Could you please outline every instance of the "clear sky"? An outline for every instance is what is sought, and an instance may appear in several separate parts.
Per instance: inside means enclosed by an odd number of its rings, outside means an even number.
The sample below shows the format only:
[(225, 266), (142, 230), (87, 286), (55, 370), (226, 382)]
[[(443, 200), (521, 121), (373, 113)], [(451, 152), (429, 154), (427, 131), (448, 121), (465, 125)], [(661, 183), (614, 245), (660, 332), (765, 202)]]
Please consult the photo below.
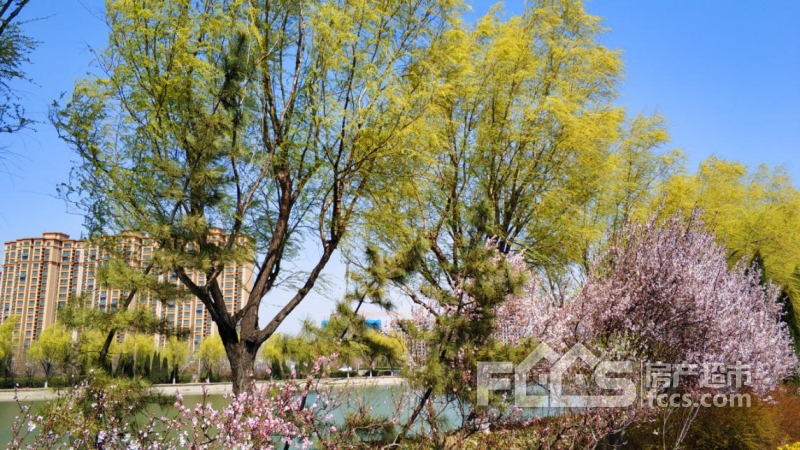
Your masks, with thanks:
[[(622, 51), (627, 74), (620, 87), (620, 104), (627, 106), (629, 113), (658, 111), (667, 118), (672, 139), (670, 147), (680, 148), (687, 154), (691, 171), (709, 155), (740, 161), (753, 167), (764, 162), (770, 166), (785, 165), (795, 181), (800, 180), (800, 4), (795, 0), (744, 1), (729, 0), (591, 0), (587, 4), (588, 11), (603, 18), (604, 25), (611, 30), (602, 37), (603, 44)], [(48, 106), (62, 94), (70, 92), (75, 81), (93, 70), (91, 48), (103, 48), (107, 31), (102, 19), (102, 0), (32, 0), (20, 16), (25, 20), (36, 19), (25, 25), (26, 34), (41, 42), (27, 71), (36, 84), (17, 84), (30, 116), (40, 121), (35, 131), (0, 137), (0, 142), (14, 153), (0, 168), (0, 242), (38, 235), (45, 231), (61, 231), (76, 237), (82, 235), (82, 217), (70, 211), (56, 195), (56, 185), (67, 181), (73, 157), (69, 149), (59, 140), (47, 119)], [(308, 316), (319, 321), (326, 316), (343, 289), (341, 263), (333, 263), (329, 275), (331, 285), (300, 308), (287, 320), (285, 330), (296, 330), (300, 319)], [(492, 2), (475, 2), (469, 20), (487, 11)], [(507, 15), (522, 11), (523, 2), (510, 0), (504, 4)], [(265, 306), (273, 311), (281, 296), (266, 299)]]

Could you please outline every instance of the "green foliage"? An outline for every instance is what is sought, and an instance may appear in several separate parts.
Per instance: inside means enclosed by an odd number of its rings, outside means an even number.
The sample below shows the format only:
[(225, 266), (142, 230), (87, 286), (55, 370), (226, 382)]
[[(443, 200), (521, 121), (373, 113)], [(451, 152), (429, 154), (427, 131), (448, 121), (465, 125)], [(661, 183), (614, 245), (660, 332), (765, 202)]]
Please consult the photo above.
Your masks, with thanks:
[[(109, 1), (105, 7), (110, 36), (108, 49), (98, 55), (101, 75), (78, 81), (71, 97), (52, 111), (52, 122), (79, 158), (70, 183), (61, 193), (87, 212), (87, 226), (93, 238), (135, 230), (158, 244), (151, 266), (155, 274), (174, 272), (183, 285), (207, 307), (229, 351), (236, 392), (252, 387), (247, 376), (259, 347), (311, 290), (352, 223), (361, 222), (363, 212), (414, 150), (404, 139), (432, 101), (439, 69), (433, 62), (447, 55), (437, 44), (455, 20), (457, 1), (437, 0), (414, 2), (207, 1)], [(218, 278), (224, 264), (251, 259), (254, 250), (262, 259), (245, 309), (228, 312)], [(257, 317), (261, 300), (281, 280), (298, 289), (289, 302), (261, 328)], [(300, 244), (315, 240), (322, 252), (304, 273), (288, 271), (288, 261), (297, 257)], [(190, 269), (204, 272), (208, 285), (200, 285), (186, 274)], [(212, 228), (219, 228), (226, 237), (220, 242), (210, 238)]]
[(161, 363), (161, 358), (157, 350), (152, 356), (149, 374), (149, 378), (151, 382), (155, 383), (159, 383), (164, 381), (164, 374), (162, 370)]
[(11, 89), (10, 85), (17, 80), (29, 81), (24, 71), (24, 66), (30, 62), (28, 56), (35, 48), (37, 43), (22, 32), (17, 16), (30, 0), (2, 0), (0, 4), (0, 133), (14, 133), (28, 127), (34, 122), (27, 117), (16, 92)]
[(661, 116), (628, 118), (614, 102), (622, 66), (619, 53), (602, 46), (598, 37), (603, 31), (599, 18), (589, 15), (579, 1), (528, 2), (523, 14), (504, 19), (497, 7), (470, 28), (459, 24), (444, 34), (428, 64), (438, 66), (436, 96), (420, 122), (413, 124), (406, 138), (408, 148), (418, 148), (397, 171), (400, 178), (384, 186), (383, 196), (367, 211), (361, 238), (387, 255), (397, 255), (398, 267), (407, 270), (404, 278), (386, 284), (410, 300), (430, 319), (429, 323), (405, 324), (406, 332), (429, 346), (427, 355), (414, 379), (414, 385), (423, 388), (423, 399), (411, 419), (416, 418), (430, 395), (444, 394), (466, 401), (473, 393), (466, 390), (478, 356), (488, 351), (494, 326), (493, 309), (522, 286), (524, 276), (509, 269), (501, 258), (511, 252), (523, 252), (529, 266), (544, 278), (549, 292), (563, 299), (575, 285), (575, 272), (589, 267), (609, 237), (624, 221), (648, 207), (657, 183), (676, 169), (681, 154), (659, 152), (668, 137)]
[[(261, 350), (262, 358), (267, 361), (270, 372), (270, 377), (281, 379), (287, 376), (289, 372), (288, 363), (290, 358), (289, 354), (290, 348), (290, 337), (280, 333), (275, 333), (265, 343)], [(296, 346), (291, 346), (291, 348), (296, 348)]]
[(169, 371), (169, 375), (166, 381), (170, 381), (173, 379), (179, 379), (181, 369), (183, 369), (189, 359), (191, 353), (188, 344), (188, 342), (179, 340), (177, 336), (170, 336), (167, 340), (166, 344), (163, 350), (164, 358), (165, 362), (162, 362), (162, 368)]
[[(148, 433), (140, 428), (141, 413), (152, 400), (144, 384), (137, 380), (127, 380), (113, 379), (103, 374), (89, 373), (86, 380), (69, 387), (64, 394), (46, 404), (39, 410), (24, 418), (33, 425), (34, 417), (38, 418), (39, 445), (43, 448), (61, 448), (66, 444), (76, 448), (104, 448), (110, 434), (137, 436), (139, 432)], [(21, 422), (13, 424), (15, 436), (25, 436), (24, 431), (19, 429)], [(9, 445), (10, 449), (23, 448), (21, 444), (25, 439), (15, 439), (16, 445)], [(29, 406), (21, 406), (23, 413), (28, 412)]]
[(165, 355), (161, 361), (161, 378), (162, 382), (169, 382), (173, 380), (177, 381), (180, 375), (179, 372), (179, 366), (175, 366), (174, 369), (170, 370), (169, 361)]
[(337, 353), (339, 362), (345, 365), (360, 366), (359, 362), (363, 361), (370, 368), (370, 376), (377, 365), (381, 364), (396, 368), (405, 361), (406, 350), (402, 339), (396, 335), (388, 336), (368, 326), (364, 317), (358, 315), (356, 311), (350, 308), (347, 301), (338, 303), (336, 309), (323, 327), (317, 327), (309, 323), (304, 325), (304, 334), (298, 337), (306, 341), (305, 346), (310, 349), (309, 356), (303, 355), (303, 360), (307, 361)]
[(671, 177), (660, 187), (665, 213), (669, 214), (680, 211), (688, 214), (695, 207), (701, 208), (707, 225), (729, 252), (729, 260), (732, 264), (743, 258), (751, 259), (759, 255), (764, 277), (782, 288), (784, 302), (790, 301), (785, 319), (797, 341), (800, 304), (800, 280), (797, 269), (800, 258), (800, 192), (794, 186), (784, 167), (771, 169), (763, 165), (751, 171), (743, 164), (712, 157), (702, 162), (697, 172), (693, 174), (680, 173)]
[(800, 314), (794, 304), (800, 303), (800, 290), (797, 289), (800, 287), (800, 267), (793, 274), (791, 287), (783, 287), (778, 297), (778, 301), (783, 306), (783, 314), (782, 319), (786, 324), (794, 343), (796, 353), (800, 356)]
[(396, 425), (392, 419), (387, 417), (377, 417), (371, 414), (369, 408), (363, 407), (345, 416), (343, 425), (338, 431), (336, 438), (337, 442), (346, 442), (353, 448), (379, 448), (393, 444), (394, 436), (396, 433)]
[[(120, 354), (120, 365), (125, 368), (121, 371), (132, 378), (145, 378), (150, 374), (151, 364), (151, 358), (155, 350), (154, 336), (148, 334), (132, 333), (127, 333), (122, 343), (118, 345), (117, 350)], [(124, 359), (124, 365), (121, 363)]]
[(109, 319), (108, 315), (98, 309), (89, 307), (87, 298), (78, 296), (79, 297), (72, 297), (68, 300), (66, 305), (62, 307), (58, 310), (58, 321), (68, 328), (79, 330), (88, 329), (98, 329), (105, 330), (108, 325)]
[[(116, 331), (125, 331), (126, 336), (134, 335), (136, 340), (143, 341), (145, 335), (149, 335), (152, 341), (152, 334), (172, 335), (174, 332), (165, 320), (157, 318), (152, 310), (148, 308), (121, 309), (114, 311), (104, 311), (91, 307), (84, 298), (77, 297), (70, 300), (58, 313), (59, 321), (69, 328), (76, 330), (80, 336), (87, 332), (91, 333), (90, 340), (90, 348), (82, 349), (82, 353), (86, 359), (86, 363), (111, 370), (104, 356), (111, 353), (115, 342)], [(123, 344), (122, 351), (127, 352), (131, 351), (133, 344)]]
[(324, 354), (331, 355), (335, 350), (332, 346), (336, 344), (332, 341), (328, 341), (315, 339), (312, 325), (305, 323), (303, 332), (296, 336), (282, 335), (282, 339), (276, 343), (281, 348), (284, 360), (290, 362), (293, 367), (297, 377), (301, 377), (310, 372), (317, 357)]
[(167, 332), (163, 321), (158, 319), (150, 309), (140, 308), (130, 310), (124, 309), (108, 312), (91, 307), (87, 299), (77, 297), (69, 300), (66, 306), (60, 309), (58, 313), (59, 320), (67, 326), (78, 330), (90, 328), (95, 330), (108, 331), (114, 329), (144, 333)]
[(698, 416), (696, 421), (692, 426), (692, 430), (684, 442), (687, 448), (726, 449), (751, 449), (776, 448), (780, 442), (780, 434), (776, 418), (766, 408), (764, 404), (758, 403), (748, 408), (705, 408)]
[[(798, 316), (794, 305), (796, 301), (800, 301), (800, 265), (795, 269), (789, 281), (788, 285), (782, 286), (777, 301), (782, 307), (782, 314), (781, 319), (787, 324), (787, 328), (792, 338), (794, 344), (795, 352), (800, 356), (800, 316)], [(760, 250), (756, 250), (751, 261), (751, 266), (760, 271), (760, 284), (766, 288), (771, 281), (768, 277), (764, 261)]]
[(373, 330), (368, 330), (356, 339), (364, 346), (362, 355), (368, 361), (370, 370), (370, 376), (377, 365), (382, 363), (390, 367), (396, 367), (404, 361), (405, 347), (400, 339), (396, 336), (388, 336)]
[(128, 353), (124, 353), (119, 356), (117, 364), (117, 368), (115, 372), (115, 377), (125, 377), (130, 379), (134, 379), (135, 363), (132, 354)]
[(260, 350), (262, 357), (268, 364), (269, 375), (271, 379), (284, 379), (288, 377), (291, 371), (288, 364), (292, 356), (297, 353), (298, 347), (287, 336), (280, 333), (275, 333), (267, 340)]
[(437, 303), (444, 306), (437, 308), (439, 312), (432, 324), (424, 324), (420, 328), (406, 323), (406, 329), (416, 339), (427, 343), (429, 349), (425, 360), (420, 363), (424, 368), (412, 377), (414, 381), (438, 394), (460, 392), (467, 388), (465, 377), (470, 378), (469, 372), (474, 369), (479, 357), (492, 342), (490, 338), (495, 326), (492, 310), (523, 285), (523, 275), (512, 272), (503, 260), (497, 260), (494, 248), (476, 244), (456, 263), (461, 267), (458, 276), (475, 281), (455, 286), (456, 293), (438, 287), (430, 290), (429, 297), (435, 296)]
[[(478, 210), (483, 216), (482, 240), (497, 237), (500, 251), (525, 250), (530, 264), (547, 275), (556, 286), (565, 279), (572, 264), (588, 265), (608, 233), (648, 204), (655, 182), (673, 170), (680, 158), (676, 153), (659, 154), (657, 150), (667, 139), (662, 118), (641, 116), (626, 121), (623, 110), (613, 105), (615, 85), (622, 69), (618, 53), (599, 45), (598, 36), (602, 31), (598, 18), (589, 16), (578, 1), (532, 2), (522, 15), (502, 21), (497, 8), (479, 21), (475, 29), (455, 28), (441, 42), (446, 57), (433, 61), (443, 67), (435, 103), (409, 138), (409, 146), (426, 149), (400, 169), (407, 177), (387, 188), (387, 195), (368, 216), (367, 239), (398, 252), (422, 236), (441, 241), (432, 247), (453, 247), (456, 256), (473, 243), (469, 223)], [(448, 265), (458, 267), (452, 254)]]
[[(701, 408), (682, 445), (686, 448), (719, 449), (768, 449), (777, 448), (782, 444), (800, 439), (800, 396), (788, 386), (780, 386), (768, 400), (762, 400), (754, 397), (751, 407), (717, 407)], [(680, 432), (679, 425), (663, 428), (659, 421), (637, 424), (628, 434), (628, 444), (631, 448), (652, 449), (659, 449), (673, 442), (676, 434)], [(684, 414), (683, 410), (679, 409), (672, 414)]]
[(143, 360), (139, 359), (137, 369), (138, 373), (143, 377), (148, 378), (152, 375), (152, 358), (150, 354), (147, 354)]
[[(582, 256), (568, 261), (580, 263), (586, 273), (597, 256), (601, 255), (628, 220), (644, 220), (652, 214), (652, 205), (658, 197), (658, 187), (660, 183), (682, 170), (683, 154), (677, 150), (663, 152), (659, 150), (668, 140), (664, 117), (637, 115), (621, 124), (618, 141), (610, 148), (606, 159), (598, 163), (603, 165), (603, 172), (598, 180), (602, 188), (590, 195), (581, 213), (576, 215), (574, 236), (577, 240), (576, 252)], [(567, 267), (561, 266), (549, 270), (563, 273)]]
[(20, 318), (16, 315), (10, 315), (0, 326), (0, 360), (6, 361), (13, 356), (15, 344), (14, 333), (19, 324)]
[(10, 315), (0, 326), (0, 370), (6, 378), (11, 372), (12, 359), (15, 353), (15, 349), (18, 344), (16, 337), (17, 330), (20, 320), (19, 316), (15, 315)]
[(56, 324), (45, 329), (41, 334), (38, 339), (32, 342), (28, 351), (28, 357), (36, 361), (42, 366), (45, 376), (45, 388), (54, 367), (59, 367), (66, 371), (70, 361), (76, 356), (73, 349), (71, 332), (60, 324)]
[(752, 258), (756, 251), (760, 252), (768, 277), (780, 285), (787, 285), (800, 257), (800, 251), (794, 243), (800, 239), (798, 206), (800, 206), (800, 193), (794, 188), (784, 168), (770, 169), (764, 165), (751, 172), (742, 164), (712, 157), (703, 162), (695, 175), (679, 174), (666, 181), (662, 188), (666, 213), (681, 211), (687, 214), (695, 205), (703, 210), (707, 223), (729, 250), (730, 261), (737, 261), (743, 257)]
[(221, 364), (226, 355), (225, 349), (219, 335), (211, 335), (201, 340), (197, 352), (197, 357), (207, 372), (207, 378), (212, 378), (215, 371), (218, 372)]
[[(411, 276), (416, 260), (413, 249), (389, 257), (382, 253), (380, 249), (373, 245), (367, 245), (364, 254), (364, 261), (359, 260), (351, 253), (346, 275), (353, 288), (346, 293), (343, 305), (337, 305), (337, 315), (348, 317), (354, 316), (364, 304), (377, 306), (386, 311), (394, 310), (394, 304), (387, 294), (387, 289), (391, 283), (401, 283), (408, 280)], [(349, 312), (349, 308), (355, 303), (355, 308)], [(354, 265), (356, 270), (351, 270), (350, 264)], [(341, 308), (347, 304), (347, 311)]]
[[(84, 374), (89, 370), (97, 366), (98, 355), (104, 346), (106, 335), (103, 331), (92, 329), (81, 329), (78, 334), (77, 348), (80, 356), (77, 361), (73, 361), (79, 374)], [(117, 344), (112, 342), (111, 351), (115, 351)]]

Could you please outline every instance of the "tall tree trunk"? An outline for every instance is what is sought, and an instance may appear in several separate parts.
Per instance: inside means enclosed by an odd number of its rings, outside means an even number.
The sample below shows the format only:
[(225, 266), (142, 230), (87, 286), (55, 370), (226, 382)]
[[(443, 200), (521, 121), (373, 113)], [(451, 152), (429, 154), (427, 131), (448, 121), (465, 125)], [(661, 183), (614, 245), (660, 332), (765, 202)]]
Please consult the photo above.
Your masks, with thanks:
[(106, 371), (106, 373), (110, 375), (113, 373), (112, 368), (112, 364), (108, 362), (108, 358), (107, 357), (116, 334), (116, 327), (109, 330), (106, 336), (103, 347), (101, 349), (98, 355), (98, 363), (101, 368)]
[(256, 356), (259, 347), (245, 341), (227, 342), (223, 341), (230, 364), (232, 375), (232, 387), (233, 393), (237, 395), (253, 391), (255, 387), (254, 380), (254, 364)]

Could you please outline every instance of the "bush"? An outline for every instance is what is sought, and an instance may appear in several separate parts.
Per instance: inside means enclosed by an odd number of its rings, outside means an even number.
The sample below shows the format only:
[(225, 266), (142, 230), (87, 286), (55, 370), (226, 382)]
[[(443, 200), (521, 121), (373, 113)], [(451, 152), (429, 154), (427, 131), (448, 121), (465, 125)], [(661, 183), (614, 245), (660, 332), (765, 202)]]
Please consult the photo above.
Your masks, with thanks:
[[(179, 394), (174, 406), (178, 410), (173, 417), (142, 414), (146, 406), (154, 400), (140, 381), (112, 379), (91, 374), (89, 379), (72, 389), (34, 414), (29, 407), (18, 402), (21, 412), (12, 426), (12, 438), (8, 448), (14, 450), (25, 448), (48, 449), (65, 447), (76, 448), (126, 449), (133, 448), (166, 449), (190, 448), (199, 449), (266, 448), (283, 443), (291, 443), (297, 448), (310, 448), (313, 439), (332, 439), (337, 430), (333, 425), (330, 411), (337, 405), (327, 400), (326, 391), (317, 384), (321, 361), (307, 379), (278, 384), (270, 383), (252, 393), (232, 397), (229, 405), (215, 410), (204, 391), (204, 399), (192, 408), (185, 406)], [(314, 404), (305, 404), (312, 390), (315, 396)]]
[(59, 448), (66, 442), (73, 448), (103, 448), (103, 443), (118, 436), (135, 435), (141, 431), (146, 432), (147, 428), (139, 427), (136, 418), (148, 402), (146, 386), (138, 381), (113, 379), (91, 372), (88, 379), (73, 388), (69, 389), (56, 399), (47, 404), (33, 416), (30, 406), (17, 402), (21, 412), (12, 426), (12, 439), (7, 449), (19, 449), (34, 430), (39, 429), (31, 448)]
[[(733, 449), (738, 450), (776, 448), (783, 444), (800, 441), (800, 398), (791, 386), (784, 385), (777, 388), (770, 396), (763, 400), (753, 395), (751, 407), (719, 407), (701, 408), (683, 444), (684, 448), (721, 449)], [(628, 444), (631, 448), (650, 449), (663, 448), (663, 442), (673, 443), (679, 430), (672, 428), (662, 429), (659, 421), (652, 423), (640, 424), (632, 429), (628, 436)], [(687, 410), (680, 409), (673, 412), (674, 416), (682, 414)]]
[[(0, 389), (11, 389), (20, 388), (24, 389), (33, 388), (43, 388), (45, 380), (44, 376), (36, 376), (32, 377), (22, 377), (10, 379), (0, 379)], [(70, 386), (71, 382), (69, 379), (62, 376), (51, 376), (48, 381), (48, 388), (62, 388)]]

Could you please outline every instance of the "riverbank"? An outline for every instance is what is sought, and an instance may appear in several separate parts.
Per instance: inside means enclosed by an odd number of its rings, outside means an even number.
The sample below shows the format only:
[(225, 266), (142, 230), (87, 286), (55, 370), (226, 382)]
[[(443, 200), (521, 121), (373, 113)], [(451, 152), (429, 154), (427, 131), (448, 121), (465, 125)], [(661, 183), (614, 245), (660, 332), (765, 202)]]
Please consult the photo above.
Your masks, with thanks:
[[(183, 395), (202, 395), (204, 385), (208, 394), (215, 394), (232, 393), (232, 383), (187, 383), (185, 384), (157, 384), (152, 386), (153, 391), (162, 395), (174, 395), (177, 391)], [(340, 387), (357, 387), (390, 386), (403, 384), (404, 379), (400, 377), (354, 377), (350, 378), (325, 379), (320, 382), (326, 385)], [(62, 389), (27, 388), (15, 390), (0, 390), (0, 402), (13, 402), (16, 396), (22, 401), (39, 401), (50, 400), (58, 397), (59, 393), (65, 391)], [(263, 386), (266, 382), (257, 382), (257, 386)]]

